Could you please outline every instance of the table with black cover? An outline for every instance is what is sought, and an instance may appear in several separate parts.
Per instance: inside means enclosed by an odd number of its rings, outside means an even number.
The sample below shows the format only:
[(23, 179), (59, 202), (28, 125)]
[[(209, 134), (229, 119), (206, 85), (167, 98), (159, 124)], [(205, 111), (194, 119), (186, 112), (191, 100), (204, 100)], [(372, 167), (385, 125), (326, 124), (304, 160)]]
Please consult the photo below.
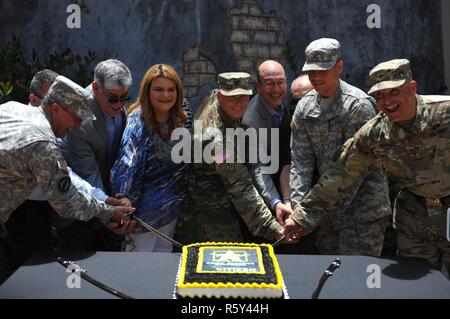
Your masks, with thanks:
[[(431, 269), (429, 264), (424, 260), (412, 258), (379, 258), (359, 256), (278, 255), (277, 256), (290, 299), (309, 299), (314, 291), (321, 276), (335, 258), (340, 257), (342, 264), (326, 282), (319, 297), (328, 299), (343, 298), (373, 299), (418, 298), (450, 299), (450, 282), (439, 272)], [(110, 252), (86, 252), (84, 253), (66, 253), (61, 256), (69, 260), (73, 260), (91, 276), (97, 280), (134, 298), (151, 299), (172, 299), (181, 253), (132, 253)], [(33, 299), (62, 298), (76, 299), (81, 298), (118, 298), (81, 279), (81, 287), (69, 289), (66, 282), (71, 274), (55, 260), (62, 253), (50, 252), (40, 252), (32, 257), (29, 261), (15, 272), (0, 288), (0, 298), (29, 298)], [(380, 275), (378, 281), (372, 281), (378, 270)], [(371, 288), (375, 283), (379, 283), (379, 288)]]

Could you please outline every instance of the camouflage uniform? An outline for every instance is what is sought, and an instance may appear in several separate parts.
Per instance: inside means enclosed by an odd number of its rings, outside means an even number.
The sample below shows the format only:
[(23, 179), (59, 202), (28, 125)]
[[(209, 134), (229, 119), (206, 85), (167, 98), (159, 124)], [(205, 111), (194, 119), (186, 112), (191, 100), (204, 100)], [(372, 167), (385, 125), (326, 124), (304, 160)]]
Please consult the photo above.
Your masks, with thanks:
[(83, 193), (79, 193), (71, 183), (66, 164), (60, 152), (49, 122), (41, 108), (31, 109), (16, 102), (8, 102), (0, 107), (0, 187), (3, 191), (3, 195), (0, 200), (0, 223), (4, 225), (12, 212), (25, 201), (35, 186), (40, 185), (47, 194), (50, 203), (58, 213), (65, 217), (82, 220), (88, 220), (93, 217), (99, 216), (106, 221), (112, 214), (114, 208), (96, 200)]
[[(450, 265), (450, 244), (445, 238), (445, 215), (444, 211), (449, 204), (450, 186), (450, 97), (423, 97), (416, 95), (417, 114), (414, 121), (408, 128), (392, 122), (383, 112), (378, 115), (359, 130), (355, 136), (346, 143), (340, 156), (322, 176), (318, 183), (295, 210), (292, 216), (295, 221), (306, 229), (314, 228), (327, 213), (336, 209), (343, 193), (354, 185), (376, 160), (380, 160), (394, 181), (402, 190), (396, 199), (394, 212), (396, 225), (398, 232), (398, 255), (403, 256), (424, 257), (437, 267), (442, 259), (449, 270)], [(376, 82), (383, 81), (383, 74), (374, 74), (380, 76), (372, 81)], [(389, 70), (391, 64), (387, 62), (381, 66)]]
[[(81, 220), (87, 220), (93, 217), (99, 217), (106, 223), (112, 216), (115, 208), (79, 192), (71, 183), (66, 164), (58, 148), (55, 136), (48, 118), (42, 108), (31, 108), (16, 102), (9, 102), (0, 106), (0, 188), (3, 192), (0, 201), (0, 227), (4, 230), (0, 232), (4, 239), (7, 235), (3, 226), (12, 214), (28, 197), (34, 188), (39, 184), (48, 196), (48, 201), (57, 212), (63, 216)], [(85, 94), (76, 90), (82, 88), (63, 77), (58, 77), (50, 89), (46, 98), (51, 103), (55, 102), (61, 105), (71, 107), (81, 119), (85, 119), (92, 115), (81, 108), (89, 104), (84, 100)]]
[[(242, 220), (250, 232), (256, 236), (262, 236), (269, 240), (274, 238), (275, 232), (282, 228), (275, 219), (252, 183), (252, 178), (245, 164), (221, 162), (222, 154), (215, 154), (216, 161), (211, 164), (205, 162), (193, 164), (189, 184), (189, 190), (194, 217), (199, 225), (199, 241), (217, 241), (242, 242), (246, 240), (245, 233), (241, 227)], [(216, 92), (212, 91), (205, 99), (196, 114), (194, 124), (194, 132), (201, 131), (201, 134), (194, 135), (194, 143), (202, 144), (202, 151), (210, 142), (218, 143), (222, 149), (226, 142), (225, 129), (244, 127), (238, 122), (232, 121), (222, 110), (216, 97)], [(215, 129), (222, 131), (224, 140), (220, 141), (214, 133)]]
[[(342, 81), (335, 97), (335, 103), (324, 111), (320, 109), (319, 102), (320, 96), (316, 91), (312, 91), (301, 100), (293, 117), (291, 181), (292, 200), (299, 203), (311, 189), (314, 170), (321, 176), (325, 171), (336, 152), (340, 151), (343, 144), (363, 125), (376, 115), (370, 99), (361, 91)], [(318, 232), (317, 244), (322, 254), (353, 254), (380, 255), (383, 242), (384, 229), (386, 225), (386, 216), (391, 215), (387, 184), (380, 164), (374, 164), (363, 177), (348, 190), (331, 217), (322, 224)], [(351, 233), (346, 234), (350, 228), (360, 230), (359, 237), (354, 237)]]
[[(341, 80), (339, 86), (331, 104), (326, 107), (321, 106), (321, 97), (315, 89), (301, 99), (292, 120), (293, 129), (291, 142), (292, 158), (290, 187), (292, 200), (299, 203), (311, 189), (313, 182), (314, 170), (320, 176), (324, 174), (334, 155), (341, 150), (343, 144), (350, 138), (368, 121), (375, 116), (375, 109), (374, 100), (362, 91)], [(387, 183), (380, 164), (376, 163), (353, 185), (347, 190), (336, 208), (330, 211), (331, 215), (322, 222), (319, 228), (316, 243), (321, 254), (351, 254), (379, 256), (383, 247), (384, 231), (387, 224), (387, 218), (391, 213)], [(313, 42), (307, 49), (307, 62), (339, 59), (338, 42), (324, 39)], [(316, 53), (320, 50), (325, 51), (319, 58)], [(306, 69), (311, 70), (307, 63)], [(335, 47), (329, 48), (334, 43)]]

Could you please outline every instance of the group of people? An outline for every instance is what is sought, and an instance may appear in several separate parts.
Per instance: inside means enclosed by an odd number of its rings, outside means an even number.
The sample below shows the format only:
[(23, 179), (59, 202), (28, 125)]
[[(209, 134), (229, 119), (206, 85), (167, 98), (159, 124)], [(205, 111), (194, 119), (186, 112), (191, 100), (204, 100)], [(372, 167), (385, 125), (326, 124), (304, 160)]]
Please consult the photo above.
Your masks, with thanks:
[[(5, 192), (0, 210), (0, 283), (4, 280), (36, 250), (51, 249), (51, 226), (57, 229), (59, 250), (90, 250), (99, 228), (116, 235), (114, 250), (172, 252), (173, 246), (124, 216), (130, 212), (161, 232), (186, 244), (198, 241), (249, 242), (283, 240), (277, 253), (297, 253), (344, 254), (381, 256), (386, 226), (392, 218), (392, 206), (398, 238), (398, 255), (427, 258), (438, 269), (443, 263), (450, 269), (450, 244), (445, 237), (445, 211), (450, 201), (450, 96), (418, 96), (408, 59), (397, 59), (381, 63), (369, 73), (371, 87), (368, 94), (340, 79), (344, 66), (339, 41), (323, 37), (312, 42), (305, 50), (304, 74), (291, 83), (289, 103), (285, 103), (289, 91), (285, 71), (279, 62), (271, 60), (261, 62), (256, 73), (256, 93), (252, 87), (250, 73), (232, 72), (218, 74), (218, 88), (207, 95), (194, 113), (184, 94), (182, 80), (170, 65), (158, 64), (151, 67), (143, 77), (136, 101), (127, 107), (132, 79), (131, 72), (125, 64), (115, 59), (100, 62), (95, 68), (93, 82), (86, 89), (49, 70), (38, 71), (30, 85), (29, 106), (11, 101), (0, 106), (0, 185)], [(172, 154), (184, 135), (172, 134), (176, 129), (183, 129), (192, 135), (192, 152), (212, 155), (190, 162), (175, 162)], [(229, 130), (246, 130), (251, 128), (258, 132), (256, 146), (246, 140), (244, 161), (238, 156), (240, 143), (231, 143)], [(275, 171), (266, 169), (273, 164), (262, 161), (262, 153), (277, 159)], [(388, 195), (393, 186), (399, 192), (393, 206)], [(249, 150), (256, 149), (256, 160), (250, 160)]]

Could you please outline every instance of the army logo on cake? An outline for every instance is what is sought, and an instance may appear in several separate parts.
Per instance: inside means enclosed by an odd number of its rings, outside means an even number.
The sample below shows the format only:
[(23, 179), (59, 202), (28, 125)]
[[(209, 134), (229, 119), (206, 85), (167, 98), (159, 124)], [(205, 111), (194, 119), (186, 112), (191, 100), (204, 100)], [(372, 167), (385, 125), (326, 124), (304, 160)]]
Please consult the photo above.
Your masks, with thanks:
[(184, 298), (202, 297), (215, 298), (229, 297), (254, 298), (283, 298), (283, 278), (271, 245), (265, 244), (215, 243), (200, 243), (183, 247), (183, 254), (181, 260), (176, 289), (177, 296)]

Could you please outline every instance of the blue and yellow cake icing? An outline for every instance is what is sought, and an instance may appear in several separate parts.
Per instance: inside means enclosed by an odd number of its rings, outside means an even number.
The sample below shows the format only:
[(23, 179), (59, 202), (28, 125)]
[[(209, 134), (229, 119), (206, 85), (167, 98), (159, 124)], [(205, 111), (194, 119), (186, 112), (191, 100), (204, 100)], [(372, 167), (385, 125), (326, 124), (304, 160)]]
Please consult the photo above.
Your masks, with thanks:
[[(262, 298), (266, 297), (275, 298), (281, 298), (283, 294), (283, 278), (272, 245), (268, 244), (206, 242), (188, 245), (183, 247), (183, 251), (177, 286), (177, 294), (198, 297), (204, 296), (211, 297), (233, 297)], [(189, 292), (184, 294), (179, 292)]]

